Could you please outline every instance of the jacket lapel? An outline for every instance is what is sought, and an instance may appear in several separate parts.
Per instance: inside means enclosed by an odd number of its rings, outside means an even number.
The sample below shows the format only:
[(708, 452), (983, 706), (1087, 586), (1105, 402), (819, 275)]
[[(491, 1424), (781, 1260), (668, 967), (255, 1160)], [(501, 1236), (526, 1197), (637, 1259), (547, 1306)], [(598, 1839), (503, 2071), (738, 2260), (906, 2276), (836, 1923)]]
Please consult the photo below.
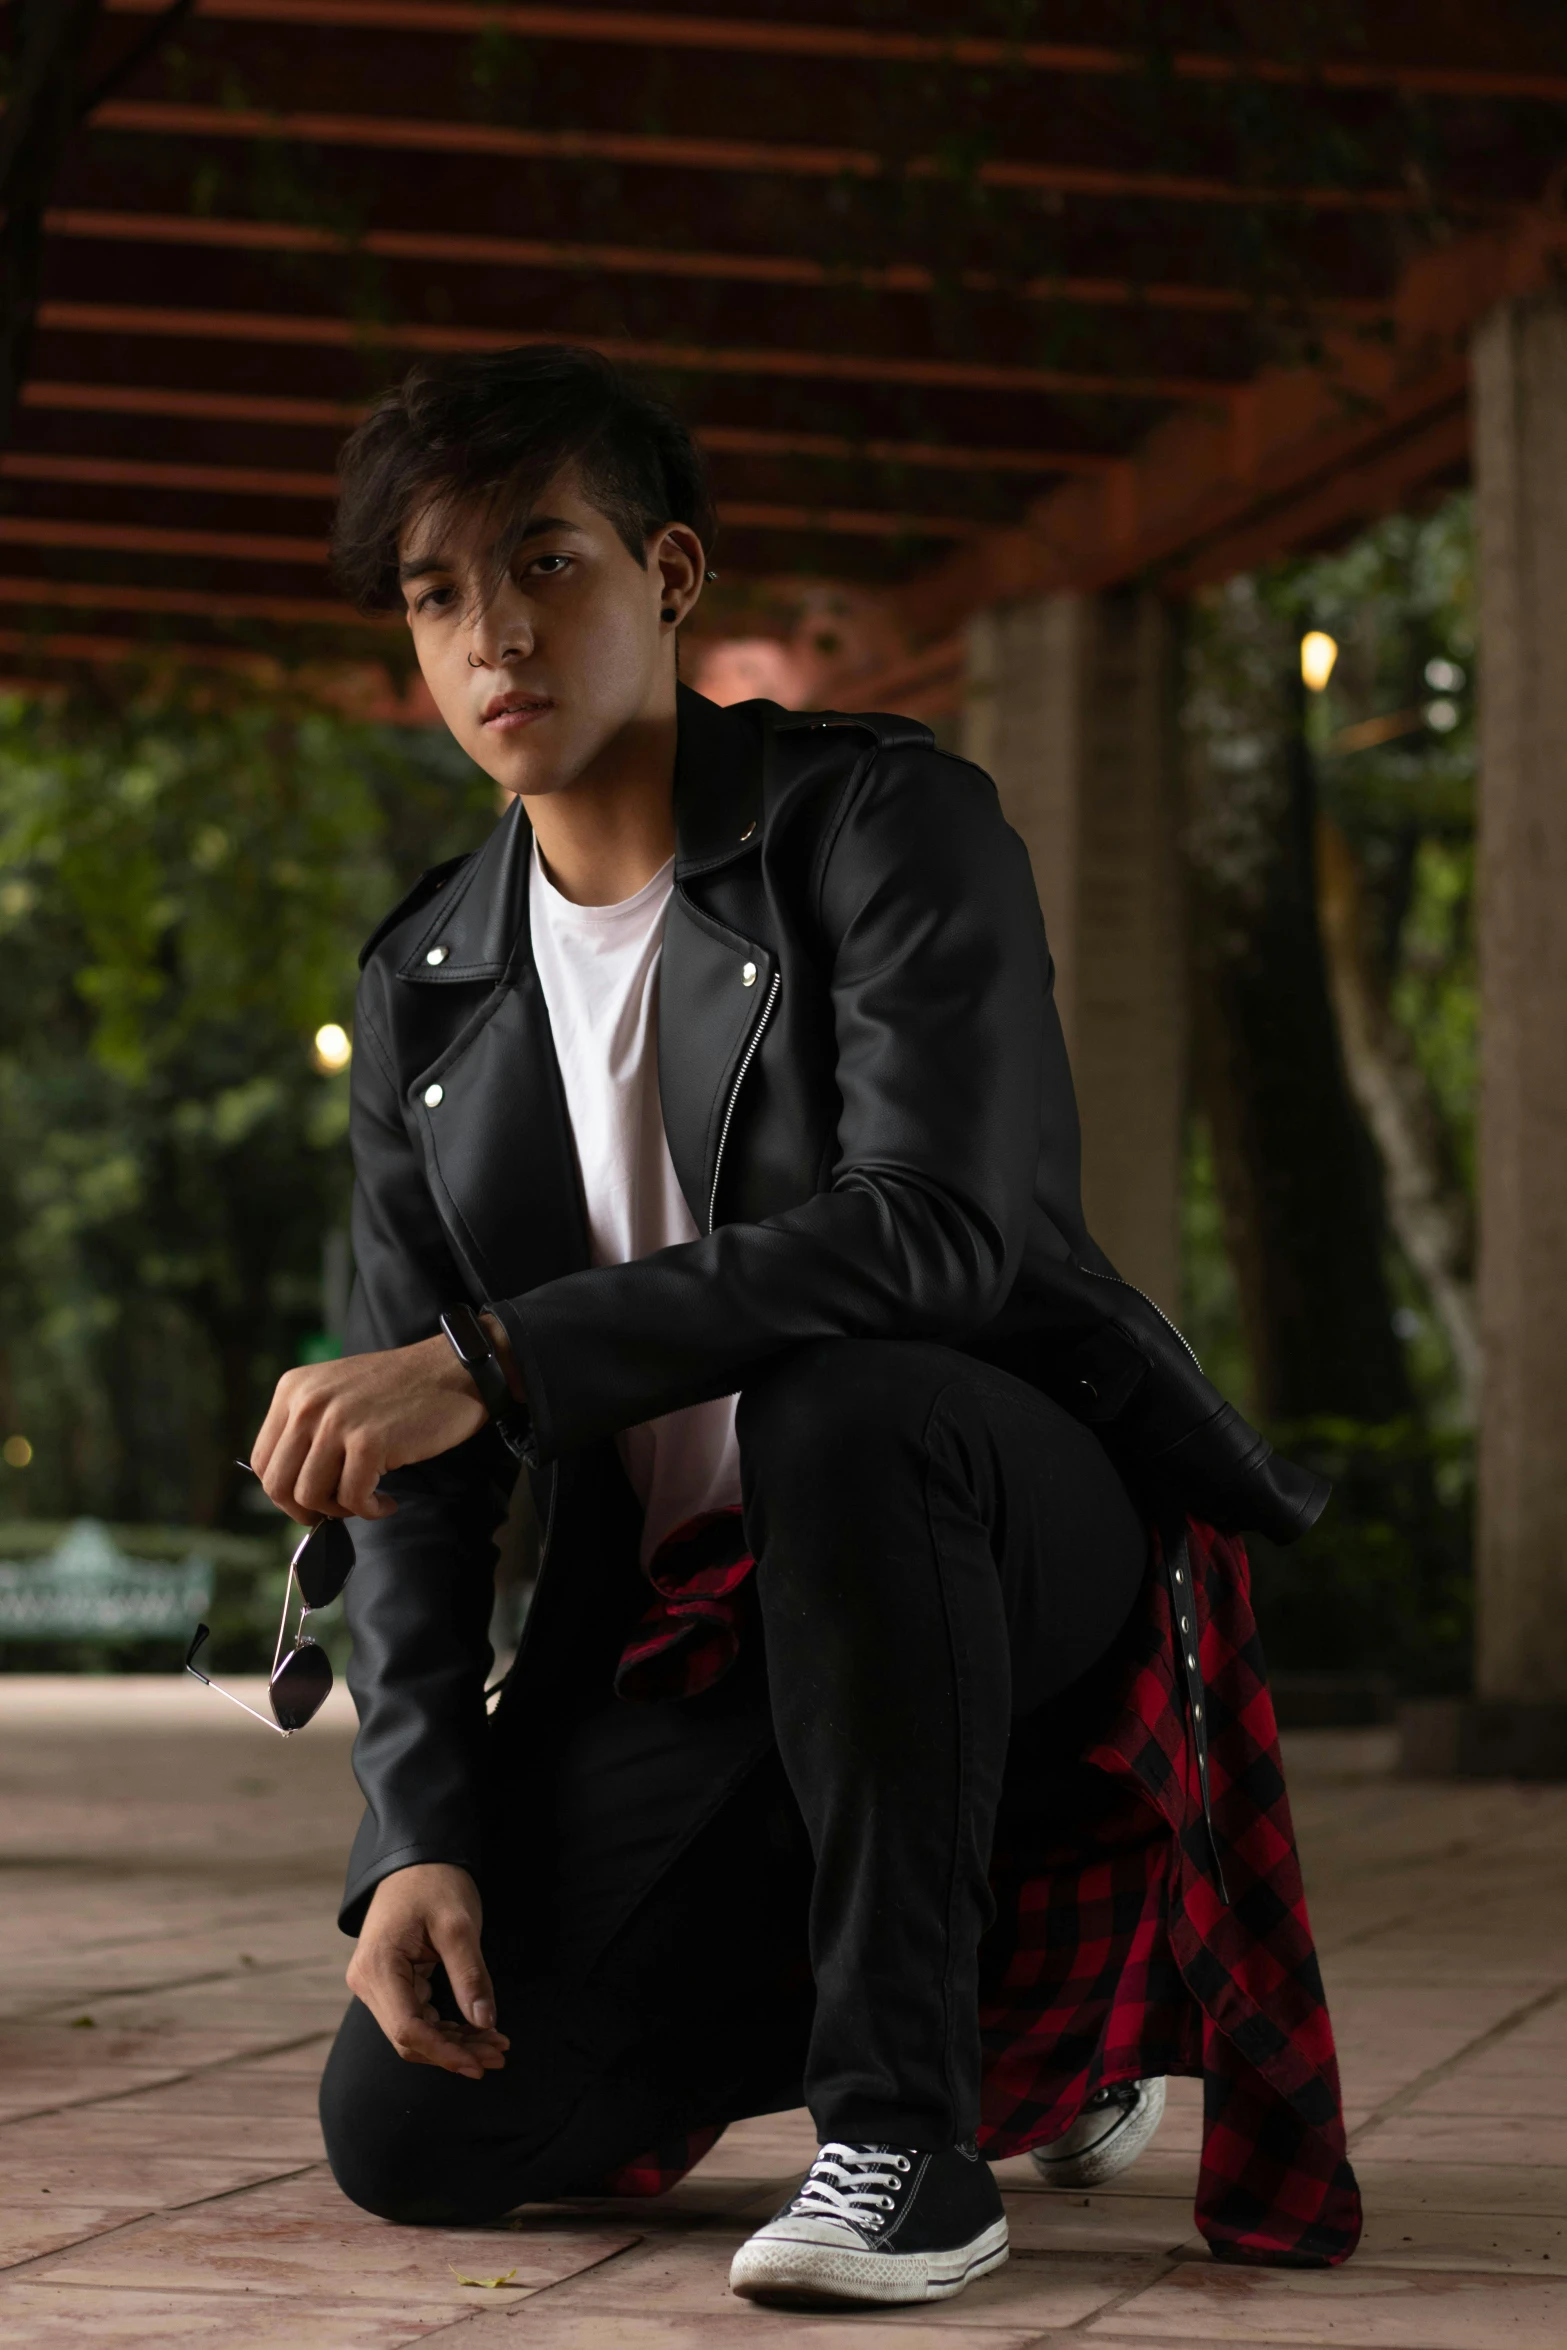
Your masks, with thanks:
[(398, 966), (398, 979), (422, 987), (493, 985), (438, 1058), (418, 1074), (409, 1092), (415, 1116), (421, 1124), (431, 1185), (456, 1248), (480, 1296), (510, 1297), (589, 1264), (589, 1250), (569, 1121), (549, 1020), (531, 955), (528, 904), (532, 833), (519, 802), (512, 807)]
[[(398, 981), (417, 987), (489, 988), (437, 1059), (419, 1073), (409, 1091), (433, 1191), (460, 1257), (480, 1295), (513, 1296), (590, 1263), (589, 1248), (569, 1119), (548, 1017), (531, 952), (528, 899), (533, 833), (516, 801), (477, 857), (437, 897), (397, 968)], [(697, 901), (704, 878), (760, 850), (769, 704), (724, 710), (681, 687), (675, 792), (677, 832), (676, 884), (667, 918), (660, 988), (659, 1069), (665, 1127), (678, 1178), (699, 1230), (706, 1232), (725, 1113), (744, 1054), (769, 998), (777, 958), (768, 947), (731, 929)]]
[(699, 1232), (709, 1229), (716, 1171), (728, 1107), (746, 1050), (769, 1001), (777, 957), (765, 946), (722, 923), (698, 900), (703, 879), (736, 860), (760, 854), (769, 705), (754, 702), (726, 711), (681, 687), (675, 794), (677, 837), (676, 883), (667, 918), (660, 980), (659, 1076), (666, 1137), (678, 1179)]

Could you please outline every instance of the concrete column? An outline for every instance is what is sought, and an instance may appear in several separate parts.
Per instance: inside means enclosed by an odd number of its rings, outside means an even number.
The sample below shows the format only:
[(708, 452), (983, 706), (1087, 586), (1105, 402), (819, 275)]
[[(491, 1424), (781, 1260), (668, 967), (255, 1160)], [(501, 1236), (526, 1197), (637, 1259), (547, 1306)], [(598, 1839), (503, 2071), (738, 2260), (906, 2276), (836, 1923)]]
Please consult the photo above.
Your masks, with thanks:
[(1567, 1771), (1567, 300), (1557, 296), (1506, 304), (1478, 332), (1473, 369), (1481, 624), (1480, 948), (1483, 1067), (1480, 1114), (1480, 1308), (1485, 1367), (1479, 1489), (1477, 1690), (1483, 1699), (1562, 1707), (1562, 1768)]
[(1071, 1056), (1083, 1127), (1084, 1201), (1091, 1229), (1123, 1274), (1173, 1315), (1180, 1305), (1179, 1233), (1185, 1042), (1173, 645), (1169, 609), (1153, 596), (1130, 593), (1092, 597), (1063, 595), (983, 613), (971, 624), (964, 749), (995, 777), (1007, 815), (1028, 845), (1056, 967), (1057, 996)]

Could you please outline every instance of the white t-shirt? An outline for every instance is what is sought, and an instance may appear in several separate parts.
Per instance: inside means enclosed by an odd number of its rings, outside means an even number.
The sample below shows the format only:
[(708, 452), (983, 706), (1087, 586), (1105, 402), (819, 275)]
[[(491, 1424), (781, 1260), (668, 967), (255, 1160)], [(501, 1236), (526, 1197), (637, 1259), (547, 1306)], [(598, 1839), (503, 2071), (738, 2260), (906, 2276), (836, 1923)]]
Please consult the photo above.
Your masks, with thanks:
[[(555, 1044), (572, 1130), (594, 1265), (620, 1264), (699, 1236), (670, 1158), (662, 1115), (657, 1062), (659, 976), (665, 915), (673, 884), (673, 859), (633, 897), (615, 905), (575, 905), (547, 878), (535, 841), (530, 880), (532, 949)], [(735, 1395), (685, 1408), (620, 1432), (615, 1443), (645, 1516), (641, 1555), (644, 1566), (670, 1531), (699, 1514), (740, 1502), (739, 1457), (734, 1425)]]

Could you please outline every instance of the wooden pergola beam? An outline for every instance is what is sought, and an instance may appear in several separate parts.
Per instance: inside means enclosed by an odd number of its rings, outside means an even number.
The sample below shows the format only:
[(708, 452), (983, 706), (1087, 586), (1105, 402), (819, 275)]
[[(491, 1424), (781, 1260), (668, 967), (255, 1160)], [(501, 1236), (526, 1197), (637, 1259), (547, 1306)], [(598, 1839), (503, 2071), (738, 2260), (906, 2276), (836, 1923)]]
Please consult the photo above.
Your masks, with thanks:
[[(848, 271), (796, 256), (673, 250), (652, 246), (570, 242), (457, 232), (371, 229), (358, 238), (305, 224), (76, 207), (48, 212), (46, 231), (67, 239), (281, 253), (364, 253), (377, 258), (588, 273), (606, 272), (707, 281), (837, 288), (923, 295), (937, 290), (936, 274), (916, 263)], [(960, 281), (965, 291), (1006, 295), (1034, 302), (1063, 301), (1089, 306), (1244, 315), (1260, 307), (1251, 295), (1237, 287), (1075, 276), (1039, 276), (1016, 287), (1004, 286), (994, 272), (966, 271)], [(1315, 314), (1369, 320), (1389, 315), (1389, 300), (1330, 296), (1308, 305)]]
[[(0, 477), (29, 481), (326, 501), (336, 495), (334, 475), (254, 468), (10, 451), (0, 456)], [(893, 511), (741, 500), (720, 502), (719, 523), (727, 528), (835, 536), (972, 541), (988, 536), (988, 525), (971, 519)], [(54, 537), (36, 543), (96, 545), (121, 551), (206, 554), (277, 562), (326, 561), (326, 543), (285, 536), (176, 531), (150, 526), (138, 537), (141, 526), (56, 521), (50, 518), (0, 517), (0, 540), (30, 530), (101, 532), (98, 539)]]
[(0, 477), (18, 480), (328, 501), (336, 497), (337, 481), (332, 473), (257, 467), (178, 462), (11, 450), (0, 454)]
[(1224, 403), (1241, 388), (1233, 380), (1010, 366), (979, 361), (892, 357), (856, 353), (698, 345), (548, 331), (459, 327), (412, 322), (372, 330), (349, 317), (54, 300), (39, 304), (38, 326), (63, 332), (445, 353), (492, 351), (570, 341), (626, 363), (679, 372), (908, 385), (972, 391), (1110, 398), (1144, 402), (1184, 401)]
[[(1233, 405), (1226, 420), (1187, 412), (1161, 423), (1123, 465), (1100, 481), (1067, 483), (1037, 503), (1023, 527), (998, 531), (888, 595), (911, 645), (929, 647), (902, 674), (917, 677), (921, 660), (943, 661), (954, 630), (985, 606), (1051, 592), (1093, 590), (1148, 577), (1174, 589), (1220, 578), (1381, 511), (1462, 462), (1465, 445), (1469, 338), (1477, 321), (1502, 300), (1546, 286), (1567, 256), (1567, 222), (1541, 211), (1519, 219), (1508, 233), (1472, 237), (1417, 260), (1399, 288), (1396, 333), (1389, 343), (1340, 339), (1317, 370), (1266, 370)], [(853, 682), (869, 694), (877, 679)]]
[[(168, 138), (285, 140), (413, 153), (439, 153), (559, 162), (605, 161), (634, 166), (790, 177), (879, 179), (888, 175), (887, 159), (872, 149), (613, 131), (545, 130), (499, 124), (315, 111), (273, 111), (173, 101), (116, 99), (99, 106), (92, 119), (99, 126)], [(974, 171), (979, 185), (1000, 189), (1187, 204), (1402, 214), (1424, 211), (1430, 199), (1409, 187), (1290, 186), (1012, 158), (981, 162)], [(950, 180), (952, 166), (940, 157), (916, 157), (898, 168), (910, 180)]]
[[(1074, 449), (983, 447), (744, 427), (707, 424), (695, 432), (702, 446), (716, 453), (882, 464), (918, 470), (1099, 476), (1124, 461), (1119, 457)], [(180, 387), (141, 387), (39, 380), (24, 385), (20, 404), (40, 410), (161, 417), (184, 420), (349, 429), (368, 412), (365, 404), (280, 396), (193, 391)]]
[(349, 429), (367, 412), (364, 404), (281, 395), (239, 394), (188, 390), (182, 387), (150, 387), (37, 379), (23, 383), (19, 405), (42, 410), (274, 425), (317, 427), (339, 430)]
[[(312, 26), (324, 29), (406, 31), (469, 36), (497, 31), (532, 39), (848, 61), (945, 64), (1103, 77), (1145, 74), (1153, 61), (1147, 53), (1104, 45), (988, 38), (964, 34), (951, 38), (857, 27), (565, 6), (488, 5), (482, 0), (197, 0), (196, 16), (211, 21)], [(1249, 80), (1288, 87), (1402, 92), (1457, 97), (1567, 99), (1567, 73), (1351, 59), (1295, 60), (1182, 51), (1156, 61), (1178, 81), (1233, 83)], [(154, 14), (166, 0), (105, 0), (110, 14)]]
[(403, 618), (396, 614), (363, 615), (345, 603), (325, 599), (189, 590), (124, 583), (56, 579), (42, 576), (0, 575), (0, 604), (25, 605), (44, 611), (52, 609), (116, 612), (217, 621), (257, 621), (294, 625), (380, 631), (403, 628)]

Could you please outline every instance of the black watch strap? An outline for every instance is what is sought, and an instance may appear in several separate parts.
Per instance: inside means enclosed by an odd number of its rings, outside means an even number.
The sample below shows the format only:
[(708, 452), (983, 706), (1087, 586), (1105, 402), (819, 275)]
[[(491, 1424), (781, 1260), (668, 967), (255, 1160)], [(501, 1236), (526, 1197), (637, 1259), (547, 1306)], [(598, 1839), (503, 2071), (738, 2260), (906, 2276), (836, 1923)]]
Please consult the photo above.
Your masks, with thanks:
[(533, 1450), (531, 1416), (512, 1394), (506, 1375), (489, 1335), (475, 1311), (464, 1302), (444, 1310), (440, 1317), (441, 1327), (458, 1358), (473, 1379), (494, 1426), (516, 1458), (532, 1463)]

